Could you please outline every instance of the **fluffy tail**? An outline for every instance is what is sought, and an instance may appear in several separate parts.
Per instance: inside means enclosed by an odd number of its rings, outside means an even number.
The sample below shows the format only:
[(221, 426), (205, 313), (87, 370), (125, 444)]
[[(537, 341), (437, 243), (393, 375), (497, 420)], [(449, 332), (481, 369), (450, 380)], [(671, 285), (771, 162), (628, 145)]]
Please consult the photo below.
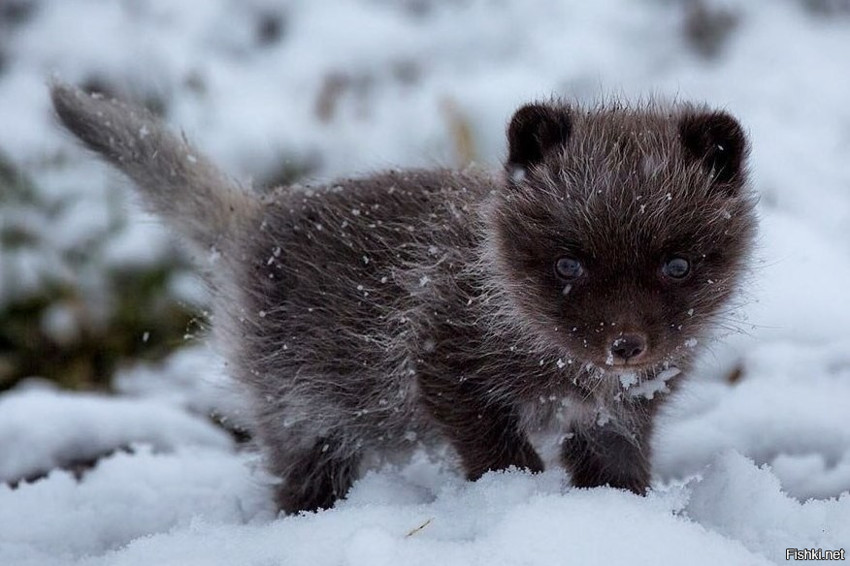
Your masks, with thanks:
[(137, 186), (146, 205), (202, 250), (226, 248), (238, 228), (257, 214), (258, 200), (238, 188), (183, 139), (170, 132), (146, 110), (116, 101), (85, 93), (66, 84), (55, 83), (50, 86), (53, 105), (64, 126), (93, 150), (127, 175)]

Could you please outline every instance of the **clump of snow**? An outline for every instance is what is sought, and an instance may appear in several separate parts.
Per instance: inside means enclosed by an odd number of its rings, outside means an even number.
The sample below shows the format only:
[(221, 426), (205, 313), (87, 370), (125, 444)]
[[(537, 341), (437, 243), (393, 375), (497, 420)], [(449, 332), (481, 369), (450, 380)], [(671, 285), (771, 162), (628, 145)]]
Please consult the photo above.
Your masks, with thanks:
[(638, 376), (634, 371), (629, 373), (624, 373), (620, 374), (619, 379), (621, 385), (624, 389), (628, 389), (632, 386), (638, 383)]
[(637, 398), (641, 397), (652, 400), (657, 393), (668, 393), (669, 389), (666, 382), (682, 373), (680, 369), (676, 367), (669, 367), (658, 372), (653, 378), (645, 380), (636, 386), (628, 389), (628, 395), (633, 398)]

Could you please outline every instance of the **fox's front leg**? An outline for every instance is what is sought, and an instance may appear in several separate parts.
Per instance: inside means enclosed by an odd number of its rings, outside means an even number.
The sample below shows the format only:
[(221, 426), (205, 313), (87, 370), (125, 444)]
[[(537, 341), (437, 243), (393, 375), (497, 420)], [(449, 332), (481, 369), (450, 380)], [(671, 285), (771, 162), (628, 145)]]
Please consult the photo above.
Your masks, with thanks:
[(502, 470), (512, 467), (537, 472), (544, 471), (543, 462), (520, 427), (516, 412), (513, 408), (489, 403), (476, 393), (474, 386), (460, 384), (449, 391), (427, 386), (423, 387), (423, 399), (429, 412), (460, 456), (466, 476), (469, 480), (476, 480), (488, 471)]
[(608, 485), (612, 487), (627, 489), (639, 494), (644, 494), (649, 486), (651, 473), (649, 437), (651, 433), (651, 419), (646, 419), (630, 427), (624, 428), (609, 424), (598, 426), (594, 423), (575, 428), (571, 437), (564, 441), (561, 454), (563, 463), (567, 470), (571, 472), (573, 485), (577, 487), (592, 487)]

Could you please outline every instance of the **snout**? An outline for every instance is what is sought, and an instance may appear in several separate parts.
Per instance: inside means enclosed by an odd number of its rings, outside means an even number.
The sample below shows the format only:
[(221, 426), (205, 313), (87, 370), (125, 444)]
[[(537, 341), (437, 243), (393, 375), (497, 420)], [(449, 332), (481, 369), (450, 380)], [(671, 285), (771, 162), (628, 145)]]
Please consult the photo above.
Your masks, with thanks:
[(641, 363), (647, 355), (648, 349), (648, 345), (647, 336), (641, 332), (629, 332), (618, 335), (611, 340), (609, 344), (609, 354), (608, 358), (612, 365), (622, 366), (623, 365), (635, 365)]

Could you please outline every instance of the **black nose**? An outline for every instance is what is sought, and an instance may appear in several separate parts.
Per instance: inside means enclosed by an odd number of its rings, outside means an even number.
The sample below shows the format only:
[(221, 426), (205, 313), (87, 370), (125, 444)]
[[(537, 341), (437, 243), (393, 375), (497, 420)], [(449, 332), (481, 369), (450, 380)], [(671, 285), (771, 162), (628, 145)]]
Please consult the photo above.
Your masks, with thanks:
[(613, 357), (614, 363), (624, 363), (637, 360), (644, 354), (647, 348), (647, 344), (646, 335), (639, 333), (630, 333), (619, 336), (612, 341), (610, 350)]

